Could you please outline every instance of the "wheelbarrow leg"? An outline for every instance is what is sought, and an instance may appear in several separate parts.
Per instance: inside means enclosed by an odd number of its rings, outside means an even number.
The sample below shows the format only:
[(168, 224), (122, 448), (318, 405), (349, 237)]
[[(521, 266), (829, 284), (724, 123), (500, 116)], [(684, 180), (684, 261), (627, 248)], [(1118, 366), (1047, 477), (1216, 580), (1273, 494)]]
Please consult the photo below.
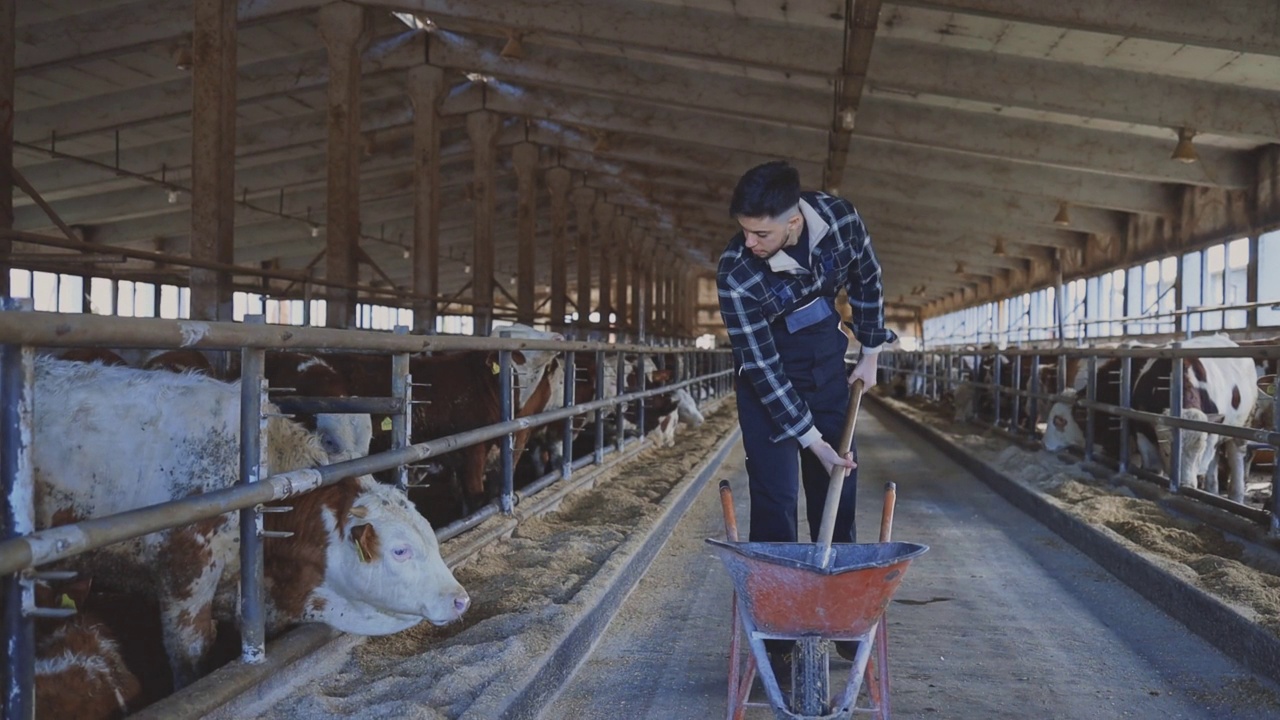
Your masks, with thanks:
[[(890, 720), (889, 670), (887, 644), (887, 609), (876, 626), (874, 655), (868, 665), (866, 678), (868, 685), (868, 692), (880, 720)], [(879, 541), (885, 543), (891, 542), (893, 520), (896, 504), (896, 483), (886, 482)]]

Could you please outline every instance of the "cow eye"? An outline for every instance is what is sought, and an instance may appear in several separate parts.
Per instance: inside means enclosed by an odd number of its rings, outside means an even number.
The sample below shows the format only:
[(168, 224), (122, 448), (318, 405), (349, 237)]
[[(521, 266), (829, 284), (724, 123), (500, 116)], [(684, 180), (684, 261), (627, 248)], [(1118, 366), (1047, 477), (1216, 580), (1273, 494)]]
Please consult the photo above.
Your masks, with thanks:
[(411, 548), (405, 544), (401, 546), (398, 546), (392, 549), (392, 553), (395, 559), (403, 561), (411, 558), (413, 554)]

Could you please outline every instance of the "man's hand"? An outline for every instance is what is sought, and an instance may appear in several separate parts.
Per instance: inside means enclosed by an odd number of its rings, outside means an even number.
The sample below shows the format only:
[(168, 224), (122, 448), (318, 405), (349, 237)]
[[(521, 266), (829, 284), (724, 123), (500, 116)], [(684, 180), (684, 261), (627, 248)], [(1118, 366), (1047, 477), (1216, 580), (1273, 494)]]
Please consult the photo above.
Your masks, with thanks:
[(853, 385), (856, 380), (861, 379), (864, 381), (864, 388), (868, 390), (876, 385), (879, 352), (863, 356), (848, 377), (849, 384)]
[(846, 468), (845, 476), (857, 466), (852, 457), (852, 452), (846, 453), (845, 457), (840, 457), (835, 449), (824, 440), (818, 440), (808, 447), (822, 463), (829, 475), (835, 466), (842, 466)]

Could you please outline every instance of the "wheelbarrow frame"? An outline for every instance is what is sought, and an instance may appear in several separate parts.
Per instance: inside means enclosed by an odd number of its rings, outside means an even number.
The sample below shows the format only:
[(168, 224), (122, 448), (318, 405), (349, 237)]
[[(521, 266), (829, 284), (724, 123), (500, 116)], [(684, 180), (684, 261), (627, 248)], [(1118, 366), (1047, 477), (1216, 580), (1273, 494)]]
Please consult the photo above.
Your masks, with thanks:
[[(777, 717), (786, 720), (842, 720), (857, 712), (872, 712), (882, 720), (889, 719), (889, 683), (884, 612), (910, 560), (928, 550), (927, 546), (890, 542), (896, 495), (895, 483), (887, 483), (878, 545), (832, 544), (834, 521), (845, 470), (838, 466), (833, 468), (817, 544), (779, 543), (739, 543), (731, 491), (727, 480), (721, 480), (720, 491), (728, 543), (710, 539), (734, 581), (727, 718), (741, 720), (747, 707), (772, 707)], [(828, 704), (829, 668), (825, 640), (857, 642), (857, 649), (844, 691), (834, 704)], [(767, 658), (765, 639), (796, 640), (797, 656), (790, 709)], [(843, 457), (851, 447), (864, 384), (860, 380), (854, 384), (838, 452)], [(747, 702), (755, 673), (759, 672), (771, 704)], [(867, 681), (870, 708), (856, 708), (864, 674)], [(795, 605), (821, 609), (817, 616), (796, 617)], [(742, 669), (740, 638), (745, 635), (751, 650)], [(779, 597), (790, 594), (802, 596), (789, 602)]]

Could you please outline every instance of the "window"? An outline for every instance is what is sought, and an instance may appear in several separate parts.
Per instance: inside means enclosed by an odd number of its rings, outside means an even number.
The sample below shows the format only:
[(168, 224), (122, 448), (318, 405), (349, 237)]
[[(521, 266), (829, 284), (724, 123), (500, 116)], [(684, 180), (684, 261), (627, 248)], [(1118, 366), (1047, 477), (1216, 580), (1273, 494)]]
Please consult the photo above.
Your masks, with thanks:
[(180, 317), (180, 309), (181, 305), (179, 287), (171, 285), (161, 285), (160, 298), (159, 317), (169, 319), (176, 319)]
[(1141, 334), (1146, 332), (1143, 322), (1139, 319), (1143, 314), (1143, 266), (1136, 266), (1127, 270), (1127, 279), (1126, 283), (1127, 295), (1125, 309), (1126, 317), (1131, 318), (1125, 322), (1125, 334)]
[[(1217, 245), (1205, 250), (1205, 268), (1203, 284), (1202, 305), (1207, 306), (1214, 306), (1221, 305), (1224, 301), (1224, 292), (1226, 260), (1225, 245)], [(1213, 311), (1202, 314), (1202, 329), (1210, 331), (1220, 330), (1223, 326), (1223, 315), (1221, 311)]]
[(151, 318), (157, 316), (156, 300), (157, 292), (156, 286), (150, 283), (140, 282), (134, 283), (134, 316)]
[[(1203, 281), (1204, 269), (1202, 253), (1198, 251), (1184, 255), (1182, 262), (1182, 309), (1190, 309), (1203, 304)], [(1185, 326), (1189, 331), (1196, 332), (1201, 330), (1203, 325), (1202, 315), (1198, 313), (1189, 313), (1184, 320)]]
[[(1248, 238), (1239, 238), (1227, 244), (1226, 252), (1227, 260), (1224, 278), (1224, 303), (1228, 305), (1241, 305), (1248, 302), (1247, 288), (1248, 282), (1248, 266), (1250, 259)], [(1225, 327), (1231, 329), (1241, 329), (1247, 327), (1248, 311), (1242, 309), (1225, 311)]]
[(116, 295), (115, 314), (120, 317), (134, 317), (134, 284), (132, 281), (122, 280), (116, 282)]
[(1258, 298), (1259, 302), (1273, 302), (1277, 305), (1260, 307), (1257, 314), (1259, 326), (1280, 326), (1280, 231), (1273, 231), (1259, 236), (1258, 251)]
[(58, 307), (58, 275), (51, 273), (36, 271), (32, 273), (31, 297), (33, 301), (35, 310), (56, 312)]
[(60, 312), (71, 313), (84, 313), (84, 278), (76, 275), (61, 274), (59, 278), (59, 290), (58, 307)]
[(89, 297), (90, 304), (89, 312), (102, 315), (115, 315), (115, 293), (113, 287), (113, 281), (103, 278), (91, 278)]

